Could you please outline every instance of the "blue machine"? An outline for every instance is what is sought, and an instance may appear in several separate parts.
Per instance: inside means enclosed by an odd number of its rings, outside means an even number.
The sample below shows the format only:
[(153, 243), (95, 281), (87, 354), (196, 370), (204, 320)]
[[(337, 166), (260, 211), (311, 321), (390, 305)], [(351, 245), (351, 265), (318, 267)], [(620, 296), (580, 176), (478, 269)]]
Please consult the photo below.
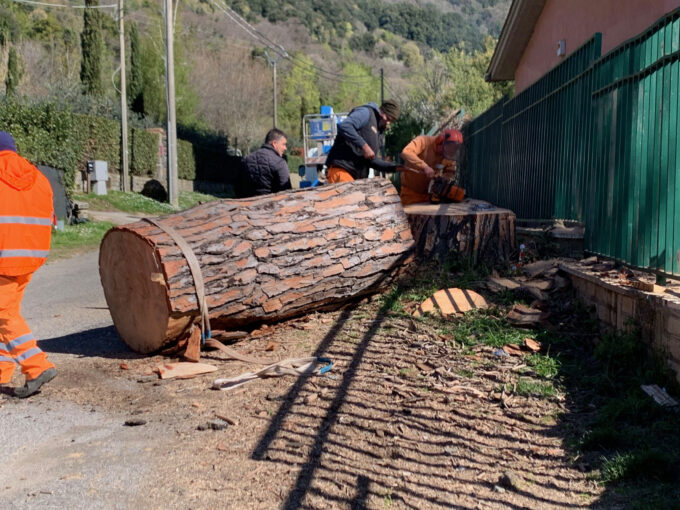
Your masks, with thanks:
[(319, 176), (323, 171), (327, 155), (331, 148), (337, 134), (337, 126), (346, 117), (348, 113), (334, 114), (332, 106), (321, 106), (319, 114), (304, 115), (303, 122), (304, 164), (298, 168), (298, 173), (303, 179), (300, 183), (300, 188), (315, 186), (320, 184)]

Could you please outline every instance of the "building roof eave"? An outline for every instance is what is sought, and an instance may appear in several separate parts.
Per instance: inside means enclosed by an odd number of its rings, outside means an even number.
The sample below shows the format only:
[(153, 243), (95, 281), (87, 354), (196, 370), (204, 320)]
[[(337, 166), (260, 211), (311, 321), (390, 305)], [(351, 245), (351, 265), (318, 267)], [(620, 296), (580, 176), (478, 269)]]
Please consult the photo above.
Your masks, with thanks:
[(495, 50), (489, 65), (485, 79), (489, 81), (496, 81), (513, 80), (517, 68), (545, 4), (547, 0), (513, 0), (504, 24)]

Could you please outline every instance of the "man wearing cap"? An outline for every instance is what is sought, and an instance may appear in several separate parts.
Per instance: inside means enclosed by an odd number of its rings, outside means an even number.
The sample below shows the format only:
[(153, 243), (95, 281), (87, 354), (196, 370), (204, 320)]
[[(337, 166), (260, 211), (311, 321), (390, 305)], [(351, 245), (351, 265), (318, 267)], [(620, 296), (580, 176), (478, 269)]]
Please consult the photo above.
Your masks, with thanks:
[(17, 364), (25, 377), (25, 385), (14, 390), (15, 397), (25, 398), (37, 392), (41, 386), (54, 378), (57, 373), (54, 365), (47, 360), (47, 356), (37, 345), (37, 340), (20, 314), (21, 303), (25, 289), (35, 271), (45, 262), (50, 246), (53, 212), (52, 190), (49, 182), (35, 166), (17, 154), (13, 138), (6, 132), (0, 130), (0, 384), (9, 384)]
[[(415, 138), (402, 150), (401, 157), (407, 170), (402, 172), (400, 198), (404, 206), (415, 203), (427, 202), (429, 198), (428, 191), (428, 186), (435, 173), (435, 167), (441, 165), (444, 177), (454, 177), (463, 141), (462, 133), (454, 129), (447, 129), (437, 136), (422, 135)], [(462, 201), (464, 197), (464, 189), (452, 186), (446, 199), (456, 202)]]
[(379, 107), (374, 103), (370, 103), (354, 108), (347, 117), (338, 126), (338, 133), (326, 159), (327, 171), (327, 179), (329, 183), (345, 182), (368, 177), (370, 167), (381, 170), (392, 171), (397, 167), (376, 157), (380, 144), (380, 136), (390, 124), (398, 119), (400, 112), (399, 104), (392, 100), (387, 100)]

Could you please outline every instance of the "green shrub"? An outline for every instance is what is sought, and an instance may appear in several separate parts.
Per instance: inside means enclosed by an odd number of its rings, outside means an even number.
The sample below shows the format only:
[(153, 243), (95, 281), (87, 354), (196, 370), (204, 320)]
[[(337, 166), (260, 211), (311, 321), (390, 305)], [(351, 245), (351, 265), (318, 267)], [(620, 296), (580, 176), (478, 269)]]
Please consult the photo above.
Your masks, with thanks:
[(110, 173), (114, 173), (119, 172), (121, 167), (120, 156), (120, 123), (116, 120), (100, 117), (75, 114), (74, 118), (78, 134), (82, 144), (82, 150), (79, 160), (79, 169), (85, 169), (87, 161), (94, 160), (102, 160), (108, 162), (108, 169)]
[(0, 129), (7, 131), (14, 137), (19, 153), (35, 164), (44, 164), (60, 169), (64, 171), (64, 184), (67, 189), (72, 189), (75, 179), (75, 175), (82, 150), (82, 145), (80, 139), (77, 135), (73, 117), (69, 111), (59, 109), (52, 103), (46, 103), (34, 105), (28, 105), (12, 98), (6, 98), (0, 105)]
[(137, 129), (133, 129), (131, 133), (131, 140), (129, 144), (130, 158), (130, 171), (133, 175), (140, 176), (154, 176), (159, 163), (159, 156), (158, 151), (160, 134)]
[[(121, 172), (120, 143), (120, 122), (112, 118), (72, 113), (70, 107), (50, 102), (32, 104), (18, 98), (6, 97), (0, 103), (0, 129), (11, 133), (15, 139), (19, 153), (35, 164), (44, 164), (64, 171), (64, 185), (67, 190), (73, 190), (77, 172), (85, 170), (87, 161), (94, 160), (105, 160), (111, 173)], [(200, 179), (225, 181), (232, 167), (241, 159), (227, 156), (227, 140), (223, 135), (205, 131), (192, 133), (196, 140), (178, 140), (178, 174), (181, 179), (195, 180), (200, 173)], [(137, 176), (154, 176), (159, 163), (159, 133), (148, 132), (142, 129), (130, 129), (128, 147), (130, 172)]]
[(190, 142), (183, 140), (177, 140), (177, 155), (178, 177), (181, 179), (194, 180), (196, 177), (196, 161), (194, 155), (194, 147)]

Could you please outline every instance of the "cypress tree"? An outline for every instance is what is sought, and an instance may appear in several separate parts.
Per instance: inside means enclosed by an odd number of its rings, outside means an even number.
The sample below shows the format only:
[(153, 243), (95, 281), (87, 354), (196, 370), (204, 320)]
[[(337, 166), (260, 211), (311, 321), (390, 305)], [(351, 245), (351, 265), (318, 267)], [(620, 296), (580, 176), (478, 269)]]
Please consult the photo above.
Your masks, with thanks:
[(17, 93), (19, 83), (23, 74), (23, 66), (19, 55), (13, 46), (9, 50), (7, 75), (5, 82), (7, 95), (13, 95)]
[(130, 77), (128, 89), (128, 97), (130, 98), (131, 110), (138, 114), (144, 114), (144, 98), (143, 94), (144, 84), (142, 64), (142, 51), (137, 26), (133, 23), (130, 27), (129, 40), (130, 38)]
[[(102, 33), (102, 25), (101, 14), (98, 9), (90, 9), (86, 8), (84, 11), (84, 24), (83, 31), (81, 35), (81, 42), (82, 56), (80, 78), (83, 85), (84, 93), (89, 95), (100, 96), (104, 94), (104, 87), (102, 77), (102, 61), (104, 45)], [(89, 7), (98, 6), (98, 0), (85, 0), (85, 5)]]

